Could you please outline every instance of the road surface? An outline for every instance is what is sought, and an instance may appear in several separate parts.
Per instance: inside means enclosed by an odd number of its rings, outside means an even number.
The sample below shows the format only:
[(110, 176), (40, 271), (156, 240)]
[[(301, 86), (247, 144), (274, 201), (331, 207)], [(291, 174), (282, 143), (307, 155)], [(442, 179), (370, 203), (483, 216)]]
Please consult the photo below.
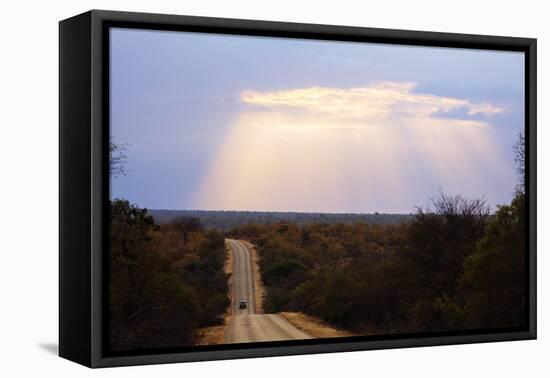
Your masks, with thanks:
[[(272, 341), (296, 339), (309, 339), (311, 336), (300, 330), (281, 316), (276, 314), (256, 314), (254, 294), (254, 272), (252, 264), (251, 253), (245, 243), (241, 241), (232, 239), (226, 239), (226, 243), (230, 248), (233, 258), (233, 284), (231, 288), (232, 292), (232, 316), (227, 330), (225, 334), (225, 343), (240, 343), (251, 342)], [(247, 304), (247, 309), (239, 309), (239, 302), (244, 299)]]

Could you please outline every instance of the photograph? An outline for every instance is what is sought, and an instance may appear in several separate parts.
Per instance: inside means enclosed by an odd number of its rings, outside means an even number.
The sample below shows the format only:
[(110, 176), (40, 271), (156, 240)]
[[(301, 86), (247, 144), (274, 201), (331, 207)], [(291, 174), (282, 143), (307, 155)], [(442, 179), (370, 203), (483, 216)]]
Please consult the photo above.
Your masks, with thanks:
[(540, 193), (550, 193), (550, 131), (546, 130), (550, 80), (550, 28), (543, 1), (462, 0), (453, 7), (437, 0), (356, 1), (95, 0), (43, 2), (35, 1), (5, 2), (2, 34), (2, 168), (1, 307), (0, 378), (53, 376), (57, 378), (247, 378), (337, 377), (344, 375), (414, 378), (496, 378), (545, 377), (550, 370), (550, 327), (540, 326), (550, 314), (550, 259), (543, 256), (550, 247), (550, 200)]
[(106, 298), (106, 345), (111, 353), (134, 353), (191, 348), (207, 350), (224, 345), (334, 340), (366, 340), (370, 337), (388, 337), (524, 331), (528, 325), (528, 289), (526, 165), (526, 60), (524, 51), (514, 51), (211, 33), (192, 31), (142, 29), (119, 26), (109, 28), (108, 80), (108, 192)]

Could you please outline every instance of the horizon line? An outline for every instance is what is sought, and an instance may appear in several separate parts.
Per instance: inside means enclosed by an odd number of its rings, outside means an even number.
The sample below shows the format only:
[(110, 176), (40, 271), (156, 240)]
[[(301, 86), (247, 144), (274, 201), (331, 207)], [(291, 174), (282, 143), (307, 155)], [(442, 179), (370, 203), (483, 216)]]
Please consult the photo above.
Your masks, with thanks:
[(370, 212), (331, 212), (309, 211), (281, 210), (227, 210), (219, 209), (215, 210), (209, 209), (178, 209), (156, 208), (151, 208), (145, 207), (146, 210), (163, 211), (185, 211), (189, 212), (193, 211), (198, 212), (236, 212), (259, 213), (280, 213), (311, 214), (316, 214), (339, 215), (415, 215), (411, 212), (406, 213), (402, 212), (382, 212), (378, 211)]

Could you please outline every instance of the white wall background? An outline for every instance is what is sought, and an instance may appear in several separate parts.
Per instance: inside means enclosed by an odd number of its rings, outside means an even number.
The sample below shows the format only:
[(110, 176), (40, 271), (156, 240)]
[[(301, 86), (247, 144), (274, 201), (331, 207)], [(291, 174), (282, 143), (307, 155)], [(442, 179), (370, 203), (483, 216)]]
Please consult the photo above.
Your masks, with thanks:
[[(550, 30), (545, 2), (528, 0), (510, 2), (469, 0), (451, 1), (432, 0), (323, 1), (274, 0), (270, 1), (224, 0), (153, 0), (72, 1), (9, 1), (3, 3), (0, 27), (0, 92), (2, 97), (0, 115), (0, 363), (0, 375), (6, 377), (46, 375), (68, 377), (95, 376), (232, 377), (259, 374), (263, 377), (304, 376), (326, 377), (345, 376), (404, 376), (443, 377), (489, 376), (494, 377), (545, 376), (549, 375), (550, 329), (544, 319), (549, 313), (549, 301), (542, 298), (548, 293), (550, 268), (545, 253), (550, 244), (548, 235), (550, 204), (544, 193), (549, 191), (549, 171), (546, 167), (550, 157), (547, 103), (550, 75), (546, 69), (549, 65)], [(55, 356), (57, 338), (58, 158), (58, 21), (92, 8), (331, 24), (533, 37), (539, 38), (538, 80), (539, 164), (539, 340), (531, 341), (286, 357), (96, 370), (92, 371)]]

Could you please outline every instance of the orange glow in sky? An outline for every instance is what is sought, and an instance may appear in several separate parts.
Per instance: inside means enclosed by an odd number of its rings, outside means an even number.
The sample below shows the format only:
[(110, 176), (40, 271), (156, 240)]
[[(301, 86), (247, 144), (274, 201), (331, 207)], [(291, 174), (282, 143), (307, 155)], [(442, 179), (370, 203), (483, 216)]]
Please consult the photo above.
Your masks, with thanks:
[[(198, 186), (193, 202), (202, 209), (226, 209), (337, 212), (377, 211), (377, 202), (382, 197), (395, 197), (395, 211), (411, 207), (411, 203), (400, 203), (399, 198), (417, 181), (427, 177), (417, 178), (416, 169), (427, 170), (435, 183), (445, 183), (443, 190), (480, 196), (480, 188), (490, 185), (483, 172), (503, 173), (514, 168), (505, 166), (491, 138), (490, 116), (506, 111), (503, 107), (488, 103), (473, 103), (466, 99), (444, 97), (414, 92), (415, 83), (381, 82), (371, 86), (359, 88), (326, 88), (320, 87), (300, 88), (270, 92), (244, 90), (239, 98), (247, 107), (234, 122), (222, 147)], [(462, 110), (468, 115), (483, 115), (490, 121), (450, 116), (455, 110)], [(394, 209), (382, 209), (389, 213)]]

